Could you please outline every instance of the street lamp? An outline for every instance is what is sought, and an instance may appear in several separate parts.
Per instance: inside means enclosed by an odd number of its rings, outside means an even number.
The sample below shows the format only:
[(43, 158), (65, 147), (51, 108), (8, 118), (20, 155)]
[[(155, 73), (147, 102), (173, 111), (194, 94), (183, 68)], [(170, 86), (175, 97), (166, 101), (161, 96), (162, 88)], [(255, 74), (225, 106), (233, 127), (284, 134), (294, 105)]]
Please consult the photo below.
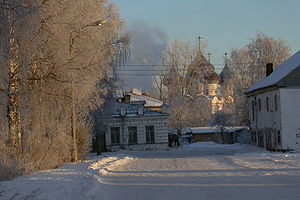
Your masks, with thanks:
[[(71, 120), (72, 128), (71, 126), (72, 131), (73, 143), (73, 162), (77, 162), (78, 160), (78, 151), (77, 144), (76, 125), (76, 120), (75, 103), (74, 84), (73, 75), (74, 67), (73, 65), (73, 70), (71, 73), (71, 94), (72, 114)], [(72, 54), (74, 41), (75, 39), (73, 35), (75, 33), (87, 27), (94, 26), (100, 26), (105, 24), (106, 22), (107, 24), (107, 16), (106, 18), (99, 20), (83, 26), (70, 32), (69, 41), (69, 53), (70, 59), (72, 58)]]

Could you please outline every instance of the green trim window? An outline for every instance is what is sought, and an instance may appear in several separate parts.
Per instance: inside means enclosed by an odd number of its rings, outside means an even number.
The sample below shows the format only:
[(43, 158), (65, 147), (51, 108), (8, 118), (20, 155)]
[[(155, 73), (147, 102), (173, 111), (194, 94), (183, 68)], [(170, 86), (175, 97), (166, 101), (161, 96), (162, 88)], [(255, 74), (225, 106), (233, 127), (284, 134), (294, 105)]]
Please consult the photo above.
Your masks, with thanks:
[(111, 133), (111, 144), (114, 145), (119, 145), (120, 143), (120, 127), (111, 127), (110, 131)]
[(133, 127), (128, 127), (129, 140), (129, 144), (135, 144), (139, 143), (137, 141), (137, 127), (135, 126), (131, 126)]
[(146, 136), (146, 143), (155, 143), (155, 135), (154, 137), (155, 133), (154, 130), (154, 126), (145, 126)]

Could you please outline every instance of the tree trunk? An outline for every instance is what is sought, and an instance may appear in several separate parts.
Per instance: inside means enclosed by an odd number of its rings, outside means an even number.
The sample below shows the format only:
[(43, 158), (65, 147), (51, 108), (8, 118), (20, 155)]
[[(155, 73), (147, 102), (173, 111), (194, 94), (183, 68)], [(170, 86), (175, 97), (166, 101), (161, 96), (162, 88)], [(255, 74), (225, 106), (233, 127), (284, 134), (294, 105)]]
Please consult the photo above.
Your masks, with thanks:
[(9, 74), (8, 97), (9, 102), (8, 105), (8, 120), (9, 132), (10, 142), (13, 148), (14, 154), (16, 155), (20, 155), (21, 151), (21, 129), (20, 122), (19, 99), (19, 90), (20, 80), (17, 75), (19, 70), (19, 63), (18, 59), (19, 55), (19, 47), (14, 35), (14, 27), (12, 22), (13, 16), (14, 18), (12, 11), (7, 11), (9, 12), (10, 34), (10, 51), (11, 55), (10, 57)]

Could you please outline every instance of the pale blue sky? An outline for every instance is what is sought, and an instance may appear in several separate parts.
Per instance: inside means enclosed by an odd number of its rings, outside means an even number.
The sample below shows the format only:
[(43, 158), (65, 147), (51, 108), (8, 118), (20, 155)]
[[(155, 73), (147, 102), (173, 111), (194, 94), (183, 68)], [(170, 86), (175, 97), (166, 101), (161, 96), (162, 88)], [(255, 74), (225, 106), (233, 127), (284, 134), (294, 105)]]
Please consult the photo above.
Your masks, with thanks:
[(219, 63), (223, 63), (223, 59), (222, 55), (226, 50), (229, 54), (231, 48), (236, 47), (240, 47), (249, 43), (249, 39), (255, 37), (256, 31), (261, 31), (269, 36), (286, 40), (288, 45), (290, 45), (292, 49), (291, 53), (294, 53), (300, 49), (300, 0), (108, 0), (115, 3), (120, 9), (122, 18), (126, 20), (128, 25), (139, 21), (164, 31), (171, 40), (176, 37), (193, 40), (199, 35), (208, 43), (208, 48), (212, 53), (211, 61), (216, 68), (220, 68)]

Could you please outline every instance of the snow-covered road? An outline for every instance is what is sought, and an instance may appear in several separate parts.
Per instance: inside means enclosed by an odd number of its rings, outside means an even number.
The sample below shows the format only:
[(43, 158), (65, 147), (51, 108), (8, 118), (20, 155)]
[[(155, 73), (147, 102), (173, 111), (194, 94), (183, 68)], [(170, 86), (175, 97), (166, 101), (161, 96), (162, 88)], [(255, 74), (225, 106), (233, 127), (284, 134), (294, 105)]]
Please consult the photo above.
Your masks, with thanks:
[(219, 145), (211, 143), (198, 143), (182, 147), (176, 150), (166, 151), (129, 152), (107, 153), (84, 162), (66, 165), (58, 169), (44, 171), (18, 178), (12, 181), (0, 182), (0, 199), (106, 199), (110, 200), (127, 199), (169, 199), (173, 200), (180, 199), (252, 199), (270, 199), (274, 200), (279, 199), (300, 199), (300, 154), (271, 153), (255, 147), (246, 145)]

